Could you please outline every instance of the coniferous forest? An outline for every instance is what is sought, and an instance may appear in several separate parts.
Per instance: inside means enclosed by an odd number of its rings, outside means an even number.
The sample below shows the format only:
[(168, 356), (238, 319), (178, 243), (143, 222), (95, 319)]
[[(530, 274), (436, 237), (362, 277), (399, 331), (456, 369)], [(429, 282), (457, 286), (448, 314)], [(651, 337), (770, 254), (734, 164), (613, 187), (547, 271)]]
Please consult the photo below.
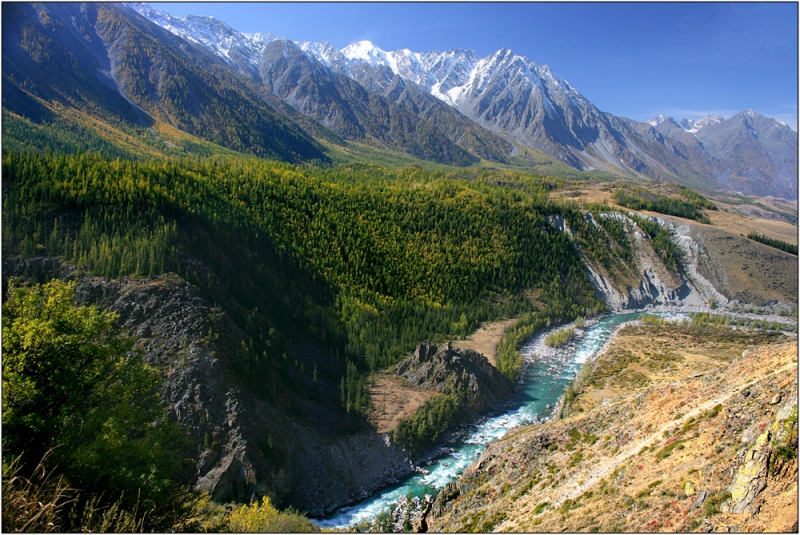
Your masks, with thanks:
[[(290, 321), (275, 326), (293, 340), (310, 337), (333, 345), (365, 371), (389, 366), (422, 339), (465, 336), (482, 320), (536, 311), (532, 302), (520, 297), (522, 289), (538, 288), (552, 318), (564, 319), (600, 309), (582, 273), (580, 260), (571, 239), (548, 224), (548, 216), (582, 217), (573, 209), (548, 203), (545, 188), (536, 177), (519, 178), (520, 189), (489, 185), (490, 173), (473, 181), (454, 179), (445, 173), (410, 169), (392, 170), (364, 164), (330, 168), (312, 168), (252, 159), (218, 158), (160, 162), (109, 160), (90, 154), (70, 156), (8, 154), (4, 159), (3, 249), (15, 254), (57, 256), (104, 277), (146, 277), (172, 270), (201, 288), (208, 284), (191, 269), (187, 257), (205, 262), (251, 313), (239, 323), (246, 331), (259, 315), (273, 322), (291, 309)], [(254, 353), (264, 353), (266, 339), (253, 328)], [(272, 295), (273, 310), (259, 309), (259, 291)], [(513, 362), (503, 371), (514, 378)]]

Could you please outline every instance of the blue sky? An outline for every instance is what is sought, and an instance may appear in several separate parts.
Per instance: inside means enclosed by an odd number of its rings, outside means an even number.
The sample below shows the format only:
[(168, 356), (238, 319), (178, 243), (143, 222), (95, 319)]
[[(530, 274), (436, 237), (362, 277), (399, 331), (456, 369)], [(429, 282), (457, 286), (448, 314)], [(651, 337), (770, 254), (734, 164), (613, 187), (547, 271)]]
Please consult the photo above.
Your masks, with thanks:
[(676, 119), (701, 117), (711, 112), (728, 117), (747, 108), (782, 121), (797, 130), (798, 72), (798, 3), (441, 3), (242, 3), (153, 3), (158, 8), (180, 17), (190, 14), (211, 15), (244, 32), (270, 32), (297, 41), (327, 41), (339, 48), (366, 38), (384, 50), (407, 48), (419, 52), (460, 48), (474, 50), (481, 58), (504, 46), (540, 64), (547, 64), (603, 111), (643, 121), (662, 113)]

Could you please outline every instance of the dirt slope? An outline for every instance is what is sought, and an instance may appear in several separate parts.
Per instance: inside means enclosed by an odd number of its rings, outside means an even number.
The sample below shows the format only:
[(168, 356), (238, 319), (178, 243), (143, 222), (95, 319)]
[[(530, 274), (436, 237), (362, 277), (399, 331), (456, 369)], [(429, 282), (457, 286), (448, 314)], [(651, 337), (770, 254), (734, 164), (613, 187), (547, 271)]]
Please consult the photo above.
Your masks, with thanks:
[(667, 326), (638, 326), (625, 328), (601, 356), (571, 405), (572, 415), (560, 421), (522, 428), (489, 446), (478, 462), (470, 467), (460, 481), (449, 485), (438, 497), (427, 519), (430, 531), (598, 531), (602, 532), (699, 531), (797, 531), (797, 341), (777, 334)]

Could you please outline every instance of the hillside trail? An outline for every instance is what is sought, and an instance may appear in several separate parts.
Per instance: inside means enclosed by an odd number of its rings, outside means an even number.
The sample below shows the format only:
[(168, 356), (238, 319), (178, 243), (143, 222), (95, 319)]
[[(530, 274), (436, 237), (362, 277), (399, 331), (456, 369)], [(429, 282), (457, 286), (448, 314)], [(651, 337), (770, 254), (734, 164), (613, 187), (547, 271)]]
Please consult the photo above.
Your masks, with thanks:
[[(565, 484), (573, 488), (567, 492), (554, 504), (557, 509), (565, 500), (576, 498), (597, 484), (604, 478), (622, 465), (629, 459), (638, 453), (644, 448), (652, 445), (663, 437), (664, 432), (681, 426), (690, 418), (695, 418), (702, 413), (728, 400), (741, 391), (741, 385), (731, 389), (726, 393), (696, 406), (680, 418), (669, 423), (657, 430), (627, 446), (622, 452), (605, 461), (601, 462), (587, 473), (579, 472), (572, 475), (571, 481)], [(786, 371), (796, 369), (796, 363), (790, 363), (763, 376), (751, 384), (757, 384)], [(577, 483), (582, 479), (584, 483)]]

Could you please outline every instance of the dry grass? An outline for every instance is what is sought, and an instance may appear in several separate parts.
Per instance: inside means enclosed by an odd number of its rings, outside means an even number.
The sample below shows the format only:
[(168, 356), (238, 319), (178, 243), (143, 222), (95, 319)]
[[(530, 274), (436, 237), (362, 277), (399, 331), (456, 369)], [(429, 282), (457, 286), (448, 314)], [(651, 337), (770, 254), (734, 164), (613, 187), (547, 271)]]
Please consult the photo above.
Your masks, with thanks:
[(694, 375), (712, 370), (741, 356), (743, 350), (763, 344), (786, 339), (785, 335), (769, 332), (747, 331), (734, 331), (723, 328), (696, 329), (688, 327), (662, 326), (628, 326), (618, 333), (609, 349), (596, 359), (594, 370), (573, 405), (575, 411), (589, 411), (602, 402), (625, 394), (636, 388), (684, 380)]
[(568, 185), (566, 188), (553, 191), (550, 195), (551, 200), (559, 201), (563, 200), (567, 202), (584, 203), (593, 203), (602, 204), (606, 202), (611, 205), (613, 205), (612, 191), (613, 193), (612, 185), (607, 183), (597, 184), (576, 182)]
[(747, 216), (737, 212), (733, 213), (722, 210), (714, 212), (707, 212), (714, 226), (738, 236), (742, 235), (746, 236), (751, 232), (755, 231), (768, 237), (794, 244), (798, 244), (798, 228), (790, 223), (783, 221)]
[(747, 303), (752, 303), (760, 306), (772, 301), (779, 301), (796, 304), (798, 289), (798, 257), (713, 226), (691, 223), (691, 237), (703, 246), (709, 256), (699, 262), (698, 271), (712, 282), (716, 288), (728, 297)]
[[(745, 446), (742, 436), (759, 433), (772, 421), (779, 406), (771, 401), (777, 391), (783, 401), (796, 399), (797, 342), (788, 337), (763, 333), (734, 333), (723, 329), (695, 331), (666, 326), (647, 326), (624, 330), (601, 356), (584, 389), (576, 394), (576, 406), (585, 409), (564, 420), (518, 429), (492, 445), (483, 454), (480, 466), (474, 465), (465, 473), (477, 487), (450, 503), (450, 510), (430, 520), (434, 531), (465, 531), (488, 521), (484, 530), (535, 532), (609, 532), (696, 531), (707, 519), (716, 531), (785, 531), (797, 522), (797, 460), (790, 462), (781, 478), (771, 478), (759, 501), (760, 515), (711, 512), (707, 506), (691, 507), (701, 490), (710, 493), (706, 506), (726, 490), (738, 465), (737, 454)], [(644, 381), (635, 389), (626, 383)]]
[(30, 479), (20, 476), (20, 456), (13, 460), (3, 471), (2, 496), (2, 520), (4, 532), (61, 532), (65, 529), (60, 523), (60, 514), (65, 506), (74, 501), (74, 490), (70, 488), (62, 476), (54, 477), (44, 466), (47, 455), (35, 469)]
[(400, 420), (408, 418), (429, 399), (440, 394), (433, 391), (420, 388), (405, 386), (402, 378), (387, 374), (379, 374), (371, 377), (372, 386), (369, 387), (369, 394), (373, 409), (368, 415), (369, 420), (379, 433), (391, 432), (398, 424)]
[(460, 340), (452, 342), (453, 347), (464, 349), (470, 349), (478, 352), (486, 356), (490, 363), (496, 367), (497, 346), (502, 339), (506, 330), (517, 322), (515, 318), (507, 320), (485, 323), (465, 340)]

